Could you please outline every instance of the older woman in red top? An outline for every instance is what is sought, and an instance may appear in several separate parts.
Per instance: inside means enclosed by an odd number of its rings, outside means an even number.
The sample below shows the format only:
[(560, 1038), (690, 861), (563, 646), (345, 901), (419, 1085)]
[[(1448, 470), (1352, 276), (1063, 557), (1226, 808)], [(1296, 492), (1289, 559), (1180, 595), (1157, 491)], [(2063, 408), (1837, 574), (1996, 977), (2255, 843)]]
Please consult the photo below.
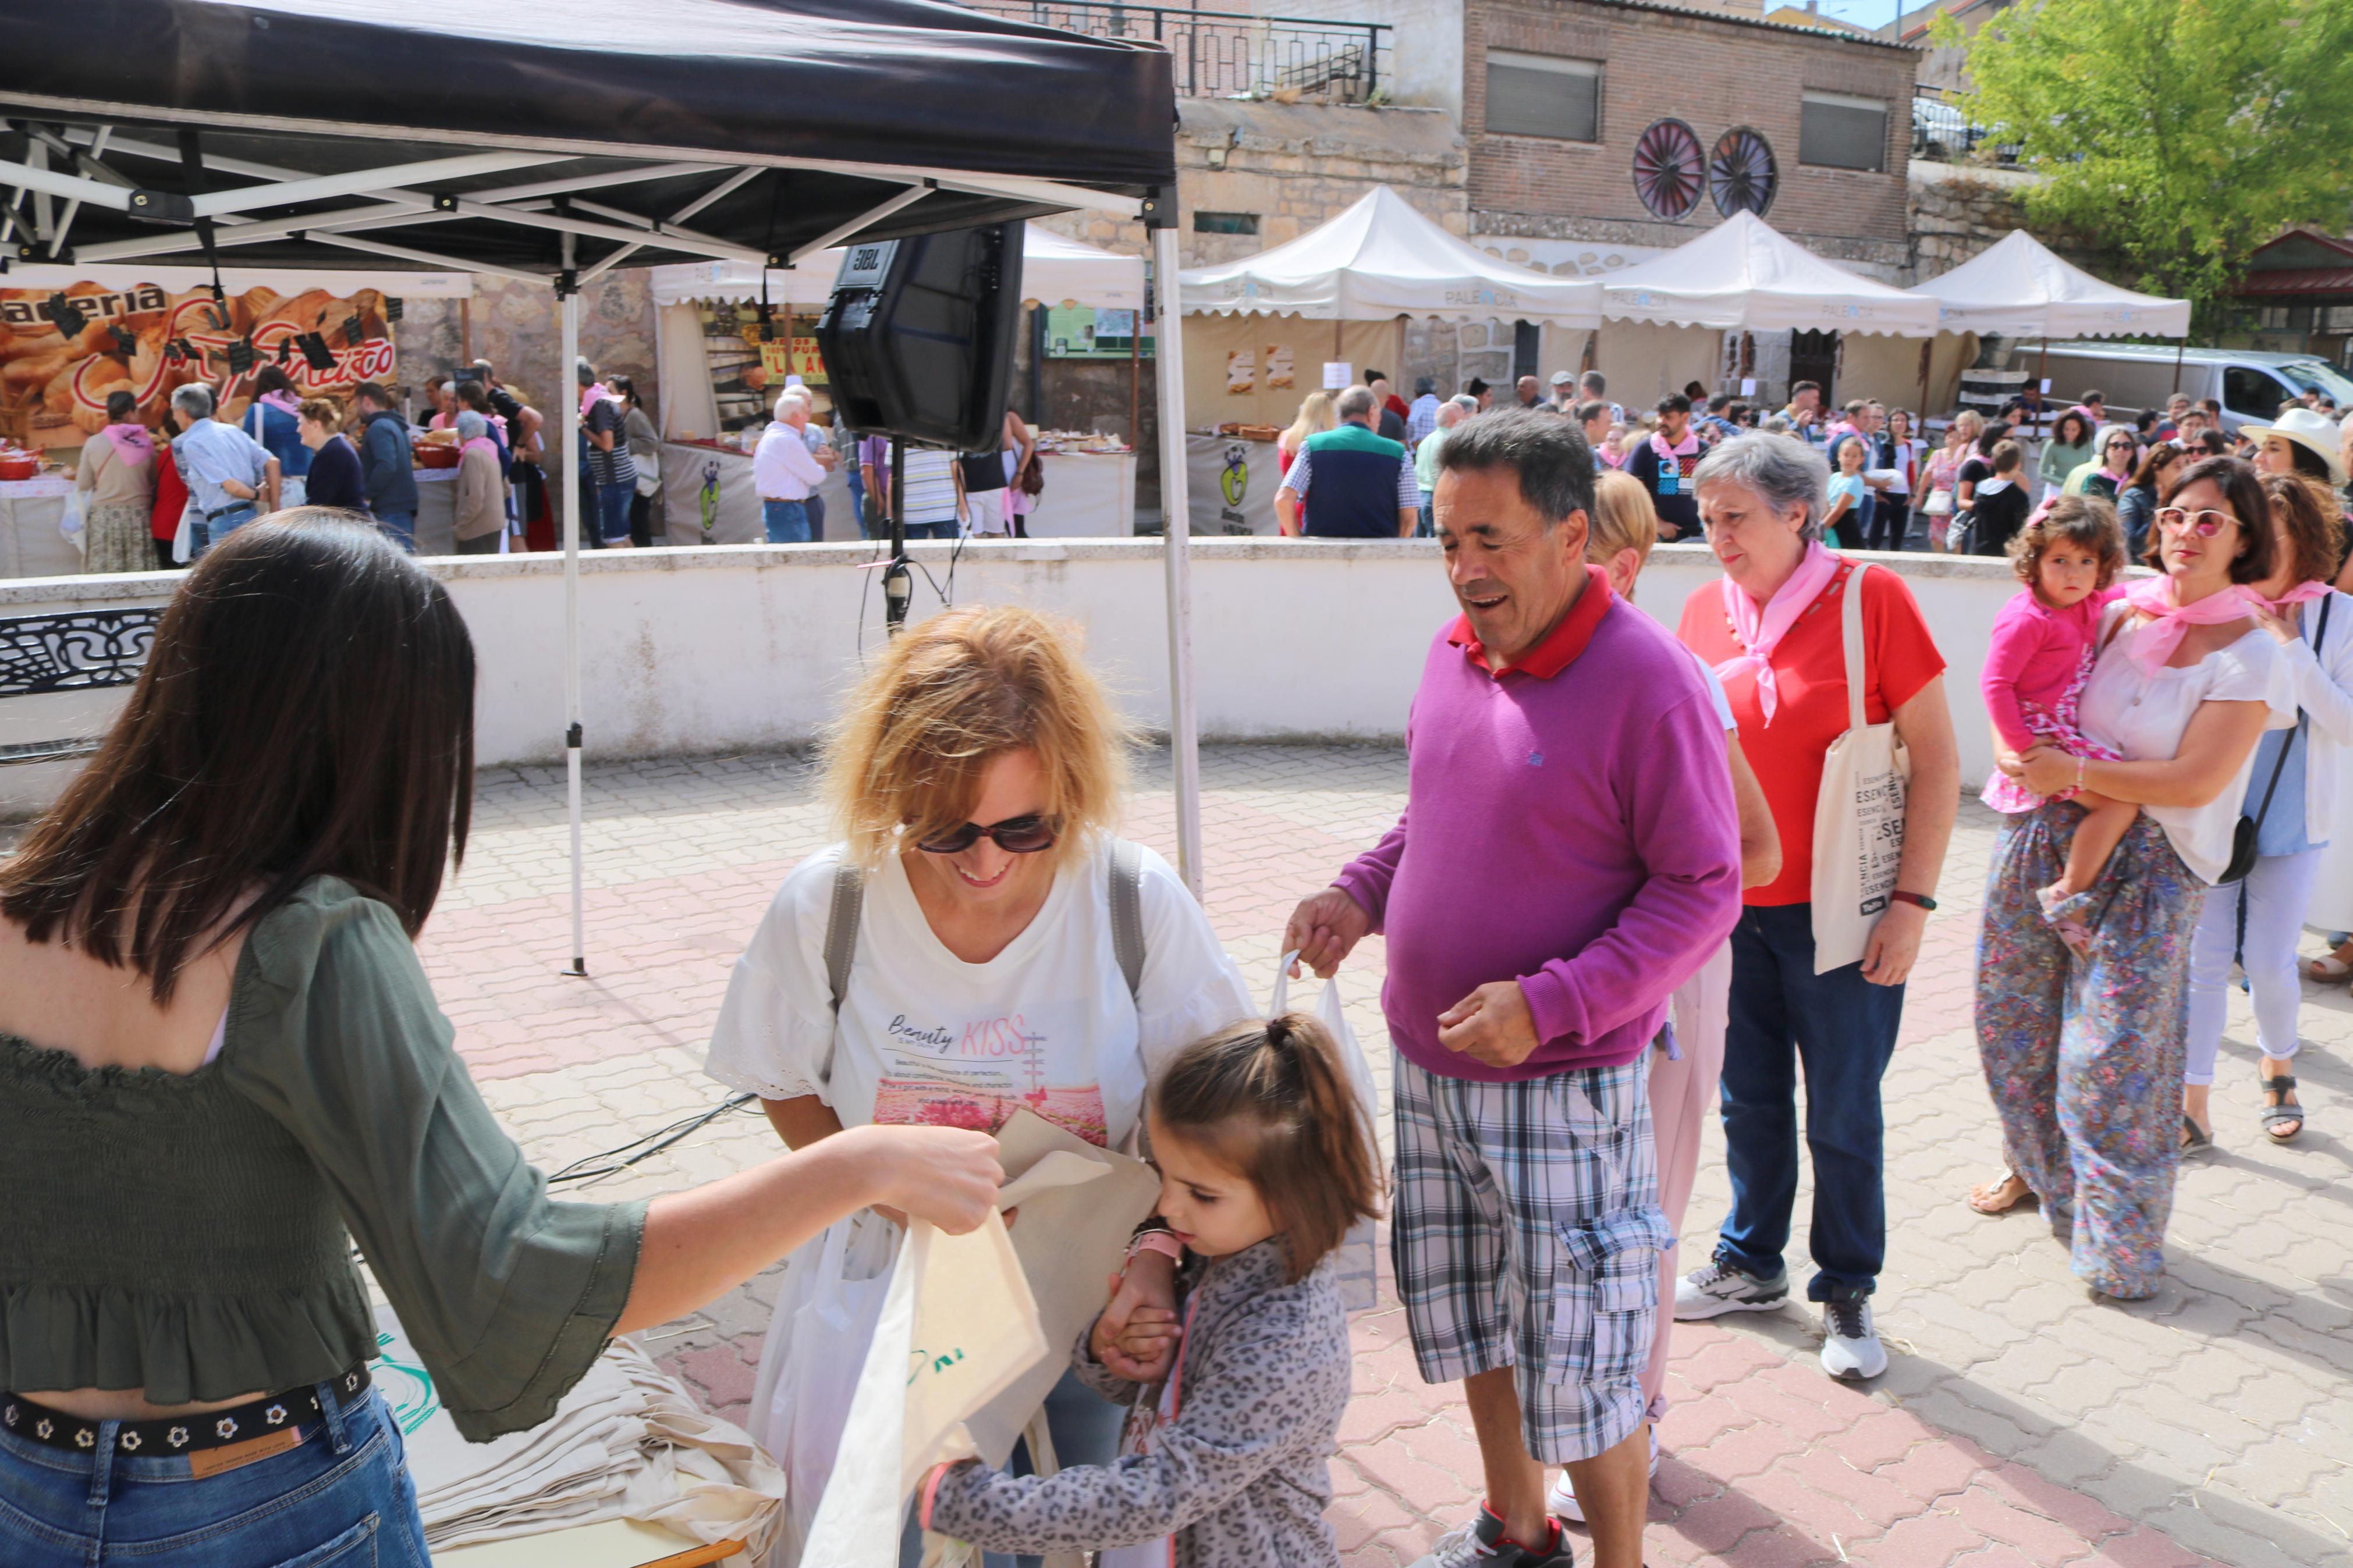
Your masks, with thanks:
[[(1820, 542), (1829, 472), (1822, 458), (1789, 437), (1761, 433), (1718, 444), (1694, 475), (1703, 525), (1725, 575), (1686, 601), (1679, 635), (1723, 679), (1743, 748), (1765, 790), (1784, 853), (1779, 878), (1746, 891), (1733, 941), (1733, 973), (1722, 1088), (1733, 1205), (1713, 1261), (1679, 1282), (1674, 1314), (1682, 1321), (1778, 1308), (1788, 1293), (1784, 1263), (1798, 1179), (1795, 1082), (1801, 1067), (1807, 1088), (1806, 1139), (1815, 1167), (1810, 1251), (1818, 1266), (1808, 1297), (1824, 1307), (1823, 1368), (1835, 1377), (1875, 1377), (1887, 1363), (1868, 1305), (1885, 1251), (1881, 1078), (1893, 1053), (1906, 979), (1916, 956), (1957, 808), (1958, 756), (1941, 679), (1944, 664), (1904, 580), (1884, 569), (1863, 574)], [(1841, 611), (1846, 593), (1860, 593), (1867, 724), (1893, 723), (1911, 759), (1898, 877), (1861, 960), (1817, 973), (1812, 921), (1815, 812), (1829, 749), (1850, 724)]]

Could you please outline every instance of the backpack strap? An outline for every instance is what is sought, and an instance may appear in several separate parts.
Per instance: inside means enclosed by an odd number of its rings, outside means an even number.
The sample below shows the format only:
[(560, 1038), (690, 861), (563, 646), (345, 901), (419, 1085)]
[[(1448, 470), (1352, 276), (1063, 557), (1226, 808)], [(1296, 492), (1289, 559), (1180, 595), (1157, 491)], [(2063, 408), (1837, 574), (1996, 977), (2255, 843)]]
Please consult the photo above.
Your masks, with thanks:
[(1146, 954), (1141, 911), (1141, 849), (1132, 842), (1114, 839), (1110, 858), (1110, 914), (1115, 954), (1132, 999), (1138, 1000)]
[(863, 869), (847, 861), (838, 866), (828, 920), (823, 952), (832, 1011), (838, 1015), (845, 996), (856, 952), (863, 898)]

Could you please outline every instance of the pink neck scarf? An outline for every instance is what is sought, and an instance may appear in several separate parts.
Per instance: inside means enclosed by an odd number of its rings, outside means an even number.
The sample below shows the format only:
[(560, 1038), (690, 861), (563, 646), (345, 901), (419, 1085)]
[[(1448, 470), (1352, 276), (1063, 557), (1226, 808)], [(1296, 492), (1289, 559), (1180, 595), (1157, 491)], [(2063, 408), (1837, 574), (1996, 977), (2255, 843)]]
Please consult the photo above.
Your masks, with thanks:
[(2324, 596), (2333, 590), (2330, 584), (2316, 581), (2306, 581), (2291, 586), (2278, 599), (2267, 600), (2252, 588), (2246, 590), (2252, 599), (2275, 615), (2285, 616), (2292, 607)]
[(153, 450), (152, 437), (143, 426), (134, 422), (107, 425), (103, 430), (118, 458), (128, 463), (141, 463), (151, 459)]
[(596, 383), (582, 388), (580, 401), (580, 417), (586, 420), (596, 402), (612, 395), (601, 383)]
[(1726, 576), (1720, 584), (1725, 607), (1744, 653), (1715, 666), (1717, 676), (1727, 680), (1742, 670), (1754, 670), (1758, 699), (1767, 726), (1778, 709), (1778, 687), (1770, 658), (1795, 621), (1833, 579), (1842, 561), (1816, 540), (1810, 542), (1798, 568), (1760, 611), (1752, 596)]
[(258, 401), (267, 405), (283, 412), (300, 416), (300, 401), (290, 394), (280, 391), (273, 391), (261, 395)]
[(2191, 626), (2225, 624), (2248, 617), (2260, 601), (2244, 585), (2233, 584), (2186, 606), (2174, 603), (2174, 581), (2168, 575), (2139, 581), (2127, 589), (2125, 597), (2131, 609), (2155, 619), (2144, 627), (2131, 648), (2130, 657), (2145, 672), (2153, 674), (2164, 668)]
[(1654, 452), (1661, 459), (1669, 459), (1695, 453), (1699, 447), (1696, 429), (1687, 427), (1683, 439), (1680, 444), (1670, 446), (1662, 433), (1653, 433), (1649, 439)]
[(489, 452), (494, 460), (498, 458), (500, 450), (499, 444), (490, 437), (484, 436), (466, 440), (461, 445), (461, 452), (470, 452), (479, 447)]

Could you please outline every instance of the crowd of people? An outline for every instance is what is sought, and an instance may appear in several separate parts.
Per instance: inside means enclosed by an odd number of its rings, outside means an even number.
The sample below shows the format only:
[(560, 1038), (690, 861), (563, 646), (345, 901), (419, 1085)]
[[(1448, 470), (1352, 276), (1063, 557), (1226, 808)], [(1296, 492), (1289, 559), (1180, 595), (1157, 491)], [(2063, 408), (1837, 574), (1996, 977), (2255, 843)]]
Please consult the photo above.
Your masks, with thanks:
[[(1335, 1250), (1352, 1224), (1386, 1208), (1396, 1289), (1422, 1377), (1461, 1385), (1482, 1458), (1483, 1501), (1417, 1568), (1569, 1568), (1566, 1520), (1588, 1525), (1597, 1568), (1637, 1568), (1673, 1323), (1787, 1304), (1802, 1148), (1813, 1169), (1807, 1247), (1826, 1374), (1868, 1381), (1889, 1364), (1873, 1302), (1889, 1253), (1882, 1088), (1960, 805), (1960, 763), (1939, 646), (1903, 575), (1831, 547), (1910, 502), (1884, 479), (1878, 442), (1909, 440), (1902, 410), (1822, 409), (1814, 388), (1772, 416), (1676, 394), (1629, 443), (1600, 377), (1401, 399), (1377, 375), (1306, 411), (1286, 440), (1285, 531), (1383, 538), (1431, 531), (1458, 613), (1428, 634), (1398, 823), (1288, 916), (1282, 949), (1324, 977), (1383, 937), (1396, 1162), (1385, 1183), (1339, 1042), (1312, 1016), (1264, 1016), (1181, 878), (1118, 834), (1130, 734), (1067, 627), (1026, 608), (957, 606), (908, 629), (864, 670), (829, 736), (825, 791), (841, 838), (790, 872), (735, 965), (706, 1070), (761, 1100), (786, 1152), (751, 1171), (647, 1205), (557, 1204), (480, 1104), (411, 946), (468, 835), (474, 666), (463, 620), (402, 545), (402, 496), (369, 466), (381, 405), (349, 443), (298, 404), (311, 501), (256, 523), (290, 481), (264, 438), (208, 420), (193, 397), (176, 446), (207, 539), (102, 750), (0, 870), (0, 1173), (39, 1221), (0, 1233), (0, 1461), (33, 1563), (86, 1560), (111, 1508), (280, 1562), (369, 1529), (422, 1557), (396, 1435), (366, 1378), (375, 1331), (349, 1252), (354, 1236), (464, 1432), (481, 1438), (543, 1422), (608, 1335), (676, 1318), (786, 1256), (889, 1258), (910, 1215), (960, 1232), (981, 1223), (1001, 1173), (987, 1131), (1026, 1106), (1087, 1142), (1148, 1153), (1163, 1184), (1040, 1415), (1056, 1465), (957, 1463), (922, 1478), (900, 1554), (917, 1563), (926, 1530), (1017, 1556), (1146, 1546), (1184, 1564), (1336, 1563), (1328, 1467), (1352, 1382)], [(2036, 1203), (2095, 1301), (2151, 1295), (2181, 1157), (2213, 1138), (2209, 1104), (2233, 959), (2254, 988), (2266, 1137), (2298, 1136), (2295, 948), (2353, 785), (2353, 629), (2337, 447), (2293, 410), (2250, 435), (2255, 461), (2206, 450), (2185, 409), (2146, 454), (2086, 407), (2029, 477), (2015, 440), (1921, 478), (1969, 508), (2036, 494), (2001, 537), (2020, 585), (1982, 660), (2001, 820), (1978, 939), (1977, 1039), (2007, 1169), (1966, 1196), (1986, 1215)], [(629, 396), (583, 371), (599, 533), (628, 542)], [(476, 482), (519, 466), (519, 420), (479, 377), (448, 393)], [(1677, 1257), (1707, 1117), (1721, 1115), (1731, 1201), (1705, 1260)], [(1655, 544), (1698, 539), (1719, 574), (1662, 621), (1632, 603)], [(826, 470), (803, 401), (786, 396), (755, 461), (782, 486)], [(909, 458), (902, 505), (952, 530), (993, 487)], [(110, 427), (91, 485), (116, 509), (140, 443)], [(84, 1178), (129, 1159), (183, 1171), (164, 1192)], [(807, 494), (771, 496), (770, 533), (808, 533)], [(142, 1468), (147, 1446), (206, 1461), (185, 1474)], [(1860, 770), (1859, 754), (1902, 757), (1900, 789)], [(856, 454), (867, 495), (887, 481), (889, 452)], [(1017, 1074), (993, 1041), (1016, 1018), (1028, 1055)], [(1873, 812), (1869, 866), (1841, 830)], [(356, 482), (367, 516), (317, 494)], [(2152, 480), (2137, 547), (2126, 502)]]

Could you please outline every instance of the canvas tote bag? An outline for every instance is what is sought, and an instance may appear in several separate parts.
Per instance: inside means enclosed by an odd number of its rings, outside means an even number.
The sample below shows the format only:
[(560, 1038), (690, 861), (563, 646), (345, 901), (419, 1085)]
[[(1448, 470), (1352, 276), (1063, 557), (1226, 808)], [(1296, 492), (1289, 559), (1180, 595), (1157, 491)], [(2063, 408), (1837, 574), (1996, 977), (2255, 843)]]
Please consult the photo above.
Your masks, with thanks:
[(1910, 758), (1894, 723), (1866, 724), (1866, 657), (1862, 617), (1862, 577), (1874, 568), (1865, 563), (1851, 572), (1842, 595), (1841, 623), (1850, 721), (1848, 728), (1827, 750), (1815, 814), (1812, 861), (1811, 921), (1817, 974), (1861, 961), (1873, 928), (1894, 889), (1903, 847)]

